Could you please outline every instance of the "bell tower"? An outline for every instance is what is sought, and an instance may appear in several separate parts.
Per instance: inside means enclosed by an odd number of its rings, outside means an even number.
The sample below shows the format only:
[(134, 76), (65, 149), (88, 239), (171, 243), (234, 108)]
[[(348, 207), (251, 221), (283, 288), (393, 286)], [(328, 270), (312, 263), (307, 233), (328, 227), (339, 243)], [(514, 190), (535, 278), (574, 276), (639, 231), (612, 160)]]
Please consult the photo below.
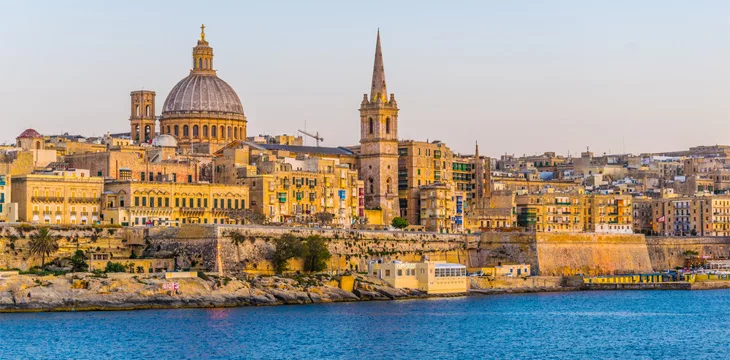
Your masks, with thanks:
[(130, 136), (134, 144), (149, 143), (155, 136), (155, 127), (156, 123), (155, 112), (155, 91), (139, 90), (130, 92), (131, 101), (130, 114), (130, 121), (131, 127)]
[(386, 85), (379, 30), (378, 30), (372, 79), (371, 90), (370, 94), (364, 94), (360, 109), (361, 134), (360, 175), (365, 185), (365, 207), (371, 209), (382, 208), (384, 220), (386, 224), (390, 223), (391, 219), (399, 214), (398, 191), (398, 110), (397, 104), (393, 93), (388, 97)]

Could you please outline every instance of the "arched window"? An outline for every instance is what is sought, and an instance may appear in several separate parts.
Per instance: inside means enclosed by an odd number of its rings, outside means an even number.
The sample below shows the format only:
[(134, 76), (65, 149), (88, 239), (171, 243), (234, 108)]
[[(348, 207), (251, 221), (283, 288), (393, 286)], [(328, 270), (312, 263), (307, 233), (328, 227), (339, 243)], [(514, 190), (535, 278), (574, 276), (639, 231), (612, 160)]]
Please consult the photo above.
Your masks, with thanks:
[(202, 58), (199, 58), (199, 66), (198, 66), (201, 70), (203, 66), (202, 65)]
[(148, 105), (147, 104), (145, 110), (145, 114), (148, 118), (150, 115), (150, 106)]
[(244, 140), (245, 140), (245, 135), (244, 128), (242, 127), (240, 127), (239, 134), (241, 139)]
[(134, 140), (137, 141), (139, 140), (140, 134), (140, 130), (139, 125), (135, 125), (133, 129), (133, 133), (132, 135)]
[(150, 125), (146, 125), (145, 128), (145, 134), (144, 141), (147, 142), (150, 140), (151, 134), (151, 129)]
[(135, 105), (135, 113), (138, 118), (140, 114), (140, 110), (139, 105)]
[(238, 129), (236, 126), (234, 129), (234, 139), (238, 139)]
[(184, 125), (183, 128), (183, 137), (189, 137), (189, 129), (188, 125)]
[(208, 137), (208, 127), (207, 125), (203, 125), (203, 137), (206, 138)]
[(211, 128), (211, 136), (212, 138), (216, 138), (217, 136), (217, 128), (214, 124)]
[(391, 178), (388, 178), (386, 181), (386, 191), (389, 195), (391, 192)]
[(390, 118), (386, 118), (386, 134), (390, 134)]
[(369, 134), (373, 134), (373, 127), (374, 129), (373, 119), (371, 118), (369, 118)]
[(228, 127), (227, 134), (227, 138), (230, 139), (232, 138), (232, 129), (229, 125)]
[(178, 125), (174, 125), (174, 136), (177, 137), (179, 136), (179, 127)]
[(170, 134), (171, 133), (170, 129), (171, 130), (170, 126), (167, 126), (167, 134)]
[(193, 137), (195, 138), (199, 137), (199, 129), (198, 125), (194, 125), (193, 128)]

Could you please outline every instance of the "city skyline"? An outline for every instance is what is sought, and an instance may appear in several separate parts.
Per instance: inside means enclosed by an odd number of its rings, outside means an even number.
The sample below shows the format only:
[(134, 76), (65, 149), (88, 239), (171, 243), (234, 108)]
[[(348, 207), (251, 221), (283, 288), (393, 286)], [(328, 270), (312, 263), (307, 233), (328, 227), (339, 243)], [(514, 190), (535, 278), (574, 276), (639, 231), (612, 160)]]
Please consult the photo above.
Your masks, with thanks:
[[(351, 24), (334, 16), (322, 19), (293, 3), (273, 17), (262, 4), (251, 5), (251, 23), (239, 24), (234, 16), (212, 8), (150, 22), (167, 8), (156, 3), (135, 14), (131, 5), (78, 4), (29, 12), (20, 4), (10, 5), (11, 19), (0, 26), (4, 33), (13, 34), (5, 45), (11, 65), (0, 70), (5, 85), (0, 103), (10, 121), (1, 142), (9, 142), (25, 128), (32, 127), (45, 134), (68, 132), (90, 136), (125, 131), (128, 126), (128, 93), (142, 88), (157, 91), (160, 105), (178, 79), (190, 69), (189, 55), (203, 22), (216, 55), (216, 69), (240, 95), (248, 122), (248, 135), (294, 133), (300, 128), (319, 131), (326, 140), (324, 146), (346, 146), (358, 144), (358, 103), (370, 87), (375, 32), (381, 27), (384, 63), (390, 92), (396, 94), (401, 110), (400, 139), (442, 140), (458, 152), (470, 153), (476, 140), (486, 155), (541, 153), (545, 151), (576, 155), (588, 146), (597, 153), (665, 151), (699, 145), (725, 144), (730, 110), (726, 100), (730, 90), (730, 21), (726, 18), (730, 5), (718, 1), (683, 7), (675, 1), (661, 8), (620, 2), (609, 5), (582, 5), (531, 5), (529, 10), (516, 5), (488, 4), (482, 13), (451, 10), (470, 19), (488, 22), (487, 27), (468, 21), (454, 24), (456, 16), (443, 17), (444, 27), (425, 26), (444, 10), (430, 4), (413, 11), (410, 21), (364, 8)], [(608, 35), (601, 25), (618, 21), (626, 26)], [(321, 22), (306, 27), (298, 11)], [(350, 13), (341, 5), (334, 13)], [(134, 13), (131, 22), (123, 16)]]

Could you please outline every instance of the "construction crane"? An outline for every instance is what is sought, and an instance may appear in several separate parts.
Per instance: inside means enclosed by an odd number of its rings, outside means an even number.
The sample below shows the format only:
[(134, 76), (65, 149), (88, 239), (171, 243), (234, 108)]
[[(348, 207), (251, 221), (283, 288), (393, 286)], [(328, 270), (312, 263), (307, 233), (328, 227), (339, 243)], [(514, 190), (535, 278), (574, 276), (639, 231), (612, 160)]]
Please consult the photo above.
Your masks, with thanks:
[(319, 147), (319, 142), (322, 141), (323, 143), (324, 139), (323, 138), (319, 136), (319, 132), (317, 132), (314, 134), (312, 134), (308, 132), (302, 130), (299, 130), (297, 131), (316, 140), (316, 146)]

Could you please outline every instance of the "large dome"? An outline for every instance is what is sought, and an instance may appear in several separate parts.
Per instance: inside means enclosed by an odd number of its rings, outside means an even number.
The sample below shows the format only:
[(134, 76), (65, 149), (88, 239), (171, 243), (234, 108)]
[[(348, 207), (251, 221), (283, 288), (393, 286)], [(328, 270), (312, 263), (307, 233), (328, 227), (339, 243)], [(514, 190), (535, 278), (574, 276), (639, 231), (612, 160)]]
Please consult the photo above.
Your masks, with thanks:
[(239, 114), (243, 115), (243, 108), (240, 100), (233, 88), (224, 81), (215, 75), (193, 73), (188, 76), (176, 84), (170, 92), (163, 106), (163, 114), (168, 113), (172, 113), (196, 111), (217, 112)]

